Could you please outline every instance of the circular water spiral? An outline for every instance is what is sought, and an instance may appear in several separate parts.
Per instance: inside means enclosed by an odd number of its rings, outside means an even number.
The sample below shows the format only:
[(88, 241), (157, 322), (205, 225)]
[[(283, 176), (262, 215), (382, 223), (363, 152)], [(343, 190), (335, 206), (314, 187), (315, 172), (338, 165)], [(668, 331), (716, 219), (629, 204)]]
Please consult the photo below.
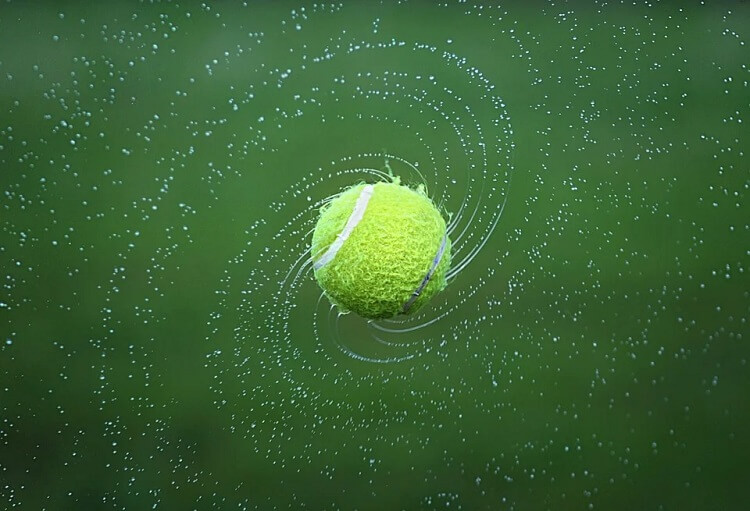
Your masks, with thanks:
[[(506, 106), (490, 81), (469, 60), (450, 51), (450, 45), (379, 37), (376, 30), (366, 36), (343, 32), (317, 43), (303, 43), (304, 52), (290, 51), (291, 60), (271, 69), (264, 64), (254, 70), (256, 75), (273, 77), (266, 80), (251, 79), (257, 85), (243, 103), (234, 102), (233, 109), (240, 110), (264, 99), (263, 113), (247, 129), (247, 138), (239, 141), (243, 159), (264, 172), (284, 172), (286, 162), (298, 161), (298, 151), (313, 149), (309, 168), (295, 170), (284, 191), (272, 199), (265, 214), (247, 229), (247, 245), (231, 260), (218, 291), (220, 300), (215, 312), (214, 341), (221, 336), (218, 323), (232, 330), (234, 356), (243, 360), (265, 352), (278, 362), (301, 356), (311, 368), (338, 362), (342, 354), (357, 361), (382, 364), (410, 360), (436, 349), (448, 341), (451, 313), (461, 306), (486, 280), (474, 276), (459, 284), (461, 274), (485, 246), (500, 218), (507, 198), (512, 168), (513, 134)], [(383, 321), (367, 321), (352, 314), (341, 315), (322, 294), (312, 278), (309, 249), (310, 239), (320, 207), (351, 183), (386, 179), (390, 171), (409, 185), (422, 184), (449, 220), (448, 229), (453, 243), (452, 266), (448, 274), (448, 288), (416, 315)], [(223, 63), (232, 68), (243, 67), (240, 55)], [(483, 268), (473, 274), (485, 276), (494, 272), (494, 268)], [(295, 331), (299, 324), (311, 324), (310, 330)], [(227, 130), (244, 131), (228, 122)]]

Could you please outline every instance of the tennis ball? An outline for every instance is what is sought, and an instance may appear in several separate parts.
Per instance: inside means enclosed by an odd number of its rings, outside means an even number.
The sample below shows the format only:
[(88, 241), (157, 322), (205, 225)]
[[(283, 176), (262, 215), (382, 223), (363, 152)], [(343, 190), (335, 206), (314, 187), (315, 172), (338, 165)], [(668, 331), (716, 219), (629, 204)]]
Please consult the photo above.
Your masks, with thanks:
[(349, 188), (322, 207), (312, 238), (311, 252), (315, 277), (326, 295), (343, 312), (352, 311), (365, 318), (378, 319), (413, 313), (423, 306), (446, 285), (446, 272), (450, 265), (451, 243), (447, 235), (445, 221), (422, 187), (414, 189), (401, 185), (397, 177), (391, 182), (381, 182), (374, 184), (358, 184)]

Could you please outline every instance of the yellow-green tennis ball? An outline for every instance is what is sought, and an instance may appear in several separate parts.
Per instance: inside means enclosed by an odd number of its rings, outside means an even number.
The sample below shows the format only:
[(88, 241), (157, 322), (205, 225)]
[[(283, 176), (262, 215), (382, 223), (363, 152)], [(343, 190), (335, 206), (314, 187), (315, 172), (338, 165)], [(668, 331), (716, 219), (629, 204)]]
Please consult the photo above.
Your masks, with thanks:
[(418, 310), (446, 285), (446, 273), (450, 265), (451, 244), (447, 234), (445, 221), (422, 187), (415, 189), (400, 185), (398, 179), (391, 183), (359, 184), (347, 189), (323, 207), (313, 234), (311, 250), (315, 277), (329, 299), (344, 312), (351, 311), (370, 319), (387, 318), (402, 314), (410, 314)]

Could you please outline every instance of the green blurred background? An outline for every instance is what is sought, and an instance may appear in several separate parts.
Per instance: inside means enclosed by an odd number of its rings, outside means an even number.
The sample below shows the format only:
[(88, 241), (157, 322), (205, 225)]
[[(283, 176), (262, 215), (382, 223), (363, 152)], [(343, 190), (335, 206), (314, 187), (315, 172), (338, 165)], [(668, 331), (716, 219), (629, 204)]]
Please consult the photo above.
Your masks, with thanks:
[[(750, 7), (742, 2), (641, 4), (406, 2), (191, 4), (164, 3), (4, 2), (0, 8), (0, 279), (0, 501), (6, 509), (743, 509), (749, 472), (748, 343), (748, 143)], [(406, 322), (371, 324), (330, 310), (305, 263), (310, 230), (322, 200), (354, 182), (374, 179), (387, 162), (412, 185), (424, 181), (445, 212), (454, 214), (459, 262), (479, 249), (425, 313)]]

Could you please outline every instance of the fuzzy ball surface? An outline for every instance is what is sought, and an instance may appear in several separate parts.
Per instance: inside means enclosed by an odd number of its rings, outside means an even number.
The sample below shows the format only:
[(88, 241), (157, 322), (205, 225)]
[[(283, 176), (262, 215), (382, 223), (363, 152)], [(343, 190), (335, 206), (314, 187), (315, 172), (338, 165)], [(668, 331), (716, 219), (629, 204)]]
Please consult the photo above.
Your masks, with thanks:
[(446, 285), (446, 273), (450, 265), (451, 244), (446, 232), (445, 220), (421, 186), (414, 190), (395, 181), (355, 185), (342, 192), (322, 208), (312, 238), (311, 252), (315, 277), (328, 298), (343, 312), (351, 311), (365, 318), (380, 319), (416, 312)]

